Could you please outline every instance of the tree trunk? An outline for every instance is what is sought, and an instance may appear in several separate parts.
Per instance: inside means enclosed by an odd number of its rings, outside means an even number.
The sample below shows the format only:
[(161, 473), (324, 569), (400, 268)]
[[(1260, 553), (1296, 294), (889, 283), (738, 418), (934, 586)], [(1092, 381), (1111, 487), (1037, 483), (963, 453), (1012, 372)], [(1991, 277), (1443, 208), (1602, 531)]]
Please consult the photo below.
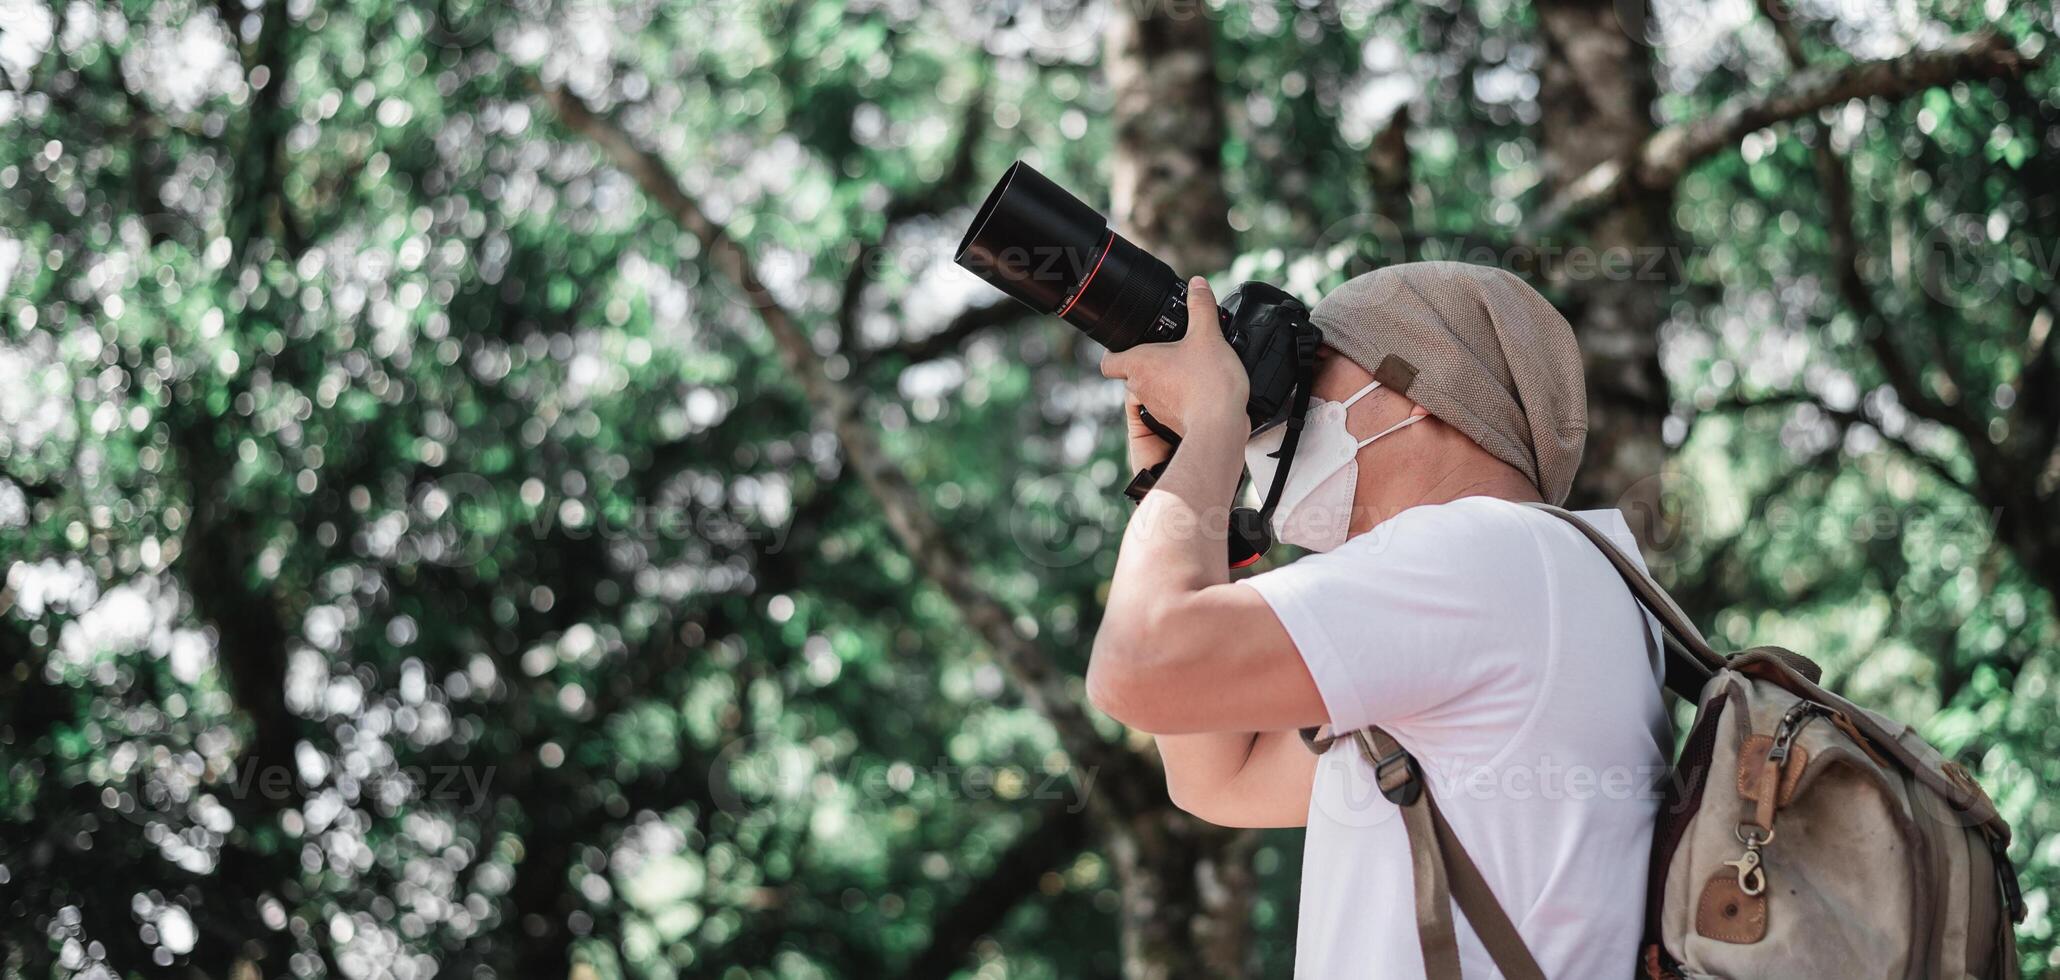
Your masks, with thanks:
[(1214, 31), (1200, 4), (1151, 0), (1119, 0), (1107, 30), (1104, 66), (1112, 93), (1116, 148), (1111, 189), (1113, 218), (1120, 231), (1170, 264), (1181, 276), (1215, 273), (1227, 267), (1235, 251), (1221, 157), (1226, 127), (1213, 56)]
[(1125, 826), (1103, 830), (1104, 846), (1116, 869), (1122, 896), (1120, 915), (1123, 973), (1127, 980), (1169, 980), (1192, 977), (1246, 977), (1256, 971), (1249, 929), (1256, 878), (1250, 862), (1258, 839), (1255, 832), (1214, 827), (1182, 813), (1168, 803), (1159, 809), (1133, 815)]
[[(1227, 125), (1213, 55), (1214, 29), (1198, 3), (1123, 0), (1114, 6), (1103, 62), (1114, 98), (1115, 151), (1112, 187), (1112, 217), (1124, 235), (1160, 257), (1182, 275), (1215, 273), (1227, 268), (1235, 251), (1221, 156)], [(1255, 879), (1250, 865), (1257, 835), (1210, 826), (1178, 810), (1161, 794), (1153, 793), (1141, 809), (1116, 817), (1124, 823), (1102, 833), (1120, 881), (1123, 968), (1129, 980), (1250, 975), (1254, 971), (1250, 927)]]
[[(1571, 498), (1576, 506), (1623, 506), (1633, 530), (1648, 549), (1666, 544), (1662, 526), (1656, 521), (1660, 472), (1666, 457), (1660, 427), (1669, 409), (1668, 389), (1658, 357), (1658, 331), (1665, 316), (1673, 269), (1672, 262), (1647, 263), (1672, 244), (1668, 191), (1637, 191), (1592, 219), (1578, 245), (1593, 255), (1611, 260), (1591, 262), (1571, 252), (1543, 251), (1539, 260), (1577, 333), (1585, 357), (1590, 428), (1584, 461)], [(1539, 103), (1546, 197), (1556, 198), (1598, 165), (1629, 158), (1654, 131), (1651, 109), (1656, 89), (1641, 18), (1620, 16), (1619, 10), (1643, 11), (1643, 3), (1614, 4), (1611, 0), (1542, 0), (1537, 4), (1543, 54)]]

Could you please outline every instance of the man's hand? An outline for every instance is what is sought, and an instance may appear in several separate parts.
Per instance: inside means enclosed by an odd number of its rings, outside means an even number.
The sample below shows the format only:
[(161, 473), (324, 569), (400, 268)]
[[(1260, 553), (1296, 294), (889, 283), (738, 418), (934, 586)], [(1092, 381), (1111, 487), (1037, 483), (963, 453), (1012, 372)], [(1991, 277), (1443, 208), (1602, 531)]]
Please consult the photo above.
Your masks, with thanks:
[(1127, 395), (1125, 404), (1126, 432), (1129, 464), (1132, 471), (1146, 470), (1168, 459), (1173, 451), (1172, 445), (1144, 424), (1139, 413), (1141, 404), (1134, 395)]
[(1151, 435), (1137, 418), (1136, 405), (1143, 404), (1156, 419), (1184, 437), (1203, 427), (1247, 427), (1245, 412), (1249, 383), (1239, 358), (1222, 335), (1217, 305), (1205, 279), (1196, 276), (1188, 284), (1189, 325), (1181, 341), (1141, 344), (1126, 351), (1104, 355), (1101, 368), (1105, 376), (1125, 380), (1130, 395), (1126, 410), (1130, 427), (1133, 464), (1142, 456), (1146, 467), (1165, 457), (1163, 449), (1153, 456), (1148, 445), (1140, 446), (1140, 434)]

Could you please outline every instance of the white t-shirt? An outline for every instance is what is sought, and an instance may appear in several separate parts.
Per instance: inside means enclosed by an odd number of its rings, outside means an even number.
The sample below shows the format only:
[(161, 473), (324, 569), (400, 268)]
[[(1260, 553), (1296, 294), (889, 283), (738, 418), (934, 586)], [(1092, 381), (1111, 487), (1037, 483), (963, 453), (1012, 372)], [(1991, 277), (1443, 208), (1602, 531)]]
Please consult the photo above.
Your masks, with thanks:
[[(1247, 579), (1282, 621), (1310, 669), (1337, 732), (1379, 724), (1419, 758), (1440, 807), (1548, 978), (1627, 977), (1633, 973), (1641, 934), (1649, 845), (1670, 734), (1663, 710), (1656, 629), (1603, 555), (1574, 528), (1555, 517), (1507, 501), (1476, 497), (1411, 509), (1329, 552)], [(1297, 978), (1423, 977), (1408, 847), (1397, 808), (1380, 795), (1368, 763), (1342, 739), (1319, 762), (1308, 818), (1296, 958)], [(1475, 980), (1499, 976), (1470, 925), (1455, 908), (1464, 977)], [(1639, 553), (1619, 511), (1581, 513), (1631, 555)]]

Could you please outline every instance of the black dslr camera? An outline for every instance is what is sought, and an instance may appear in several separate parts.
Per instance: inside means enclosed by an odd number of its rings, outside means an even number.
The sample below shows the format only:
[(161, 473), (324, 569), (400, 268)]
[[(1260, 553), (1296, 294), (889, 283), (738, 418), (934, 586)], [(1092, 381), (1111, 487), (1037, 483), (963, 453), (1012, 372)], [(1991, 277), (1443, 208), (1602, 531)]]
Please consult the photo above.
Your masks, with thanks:
[[(1111, 351), (1121, 351), (1141, 343), (1177, 341), (1187, 330), (1186, 281), (1162, 261), (1114, 232), (1100, 214), (1021, 161), (1011, 166), (980, 207), (954, 258), (957, 263), (1037, 312), (1059, 316)], [(1226, 295), (1218, 306), (1222, 332), (1239, 357), (1251, 382), (1245, 409), (1254, 435), (1276, 425), (1289, 424), (1280, 452), (1282, 459), (1260, 509), (1238, 508), (1231, 517), (1230, 563), (1237, 568), (1255, 561), (1272, 544), (1268, 521), (1292, 461), (1322, 339), (1304, 304), (1273, 285), (1247, 281)], [(1139, 472), (1125, 492), (1135, 500), (1148, 491), (1164, 467)], [(1145, 411), (1140, 418), (1151, 430), (1177, 447), (1180, 437)]]

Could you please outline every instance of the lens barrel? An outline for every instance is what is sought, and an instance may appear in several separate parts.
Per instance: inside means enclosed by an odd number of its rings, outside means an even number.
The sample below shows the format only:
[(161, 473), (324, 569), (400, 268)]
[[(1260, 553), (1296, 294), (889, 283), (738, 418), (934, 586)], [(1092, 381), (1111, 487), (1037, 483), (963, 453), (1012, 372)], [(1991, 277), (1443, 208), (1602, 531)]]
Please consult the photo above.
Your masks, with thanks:
[(1110, 230), (1104, 217), (1028, 165), (1019, 161), (1009, 168), (983, 203), (955, 255), (955, 262), (1039, 313), (1058, 315), (1110, 350), (1121, 351), (1139, 343), (1175, 340), (1184, 334), (1187, 318), (1184, 282), (1162, 261)]
[[(1121, 351), (1142, 343), (1179, 340), (1188, 328), (1187, 284), (1164, 262), (1113, 232), (1101, 215), (1020, 160), (1011, 166), (986, 198), (954, 255), (955, 262), (1038, 313), (1059, 316), (1111, 351)], [(1218, 326), (1249, 380), (1244, 408), (1254, 435), (1293, 417), (1307, 404), (1308, 381), (1321, 338), (1303, 304), (1275, 286), (1250, 281), (1229, 292), (1217, 306)], [(1229, 560), (1234, 568), (1249, 564), (1265, 552), (1272, 542), (1263, 513), (1242, 507), (1231, 515)], [(1180, 435), (1158, 423), (1142, 405), (1137, 417), (1174, 446)], [(1126, 493), (1136, 499), (1152, 486), (1156, 471), (1140, 472)]]

